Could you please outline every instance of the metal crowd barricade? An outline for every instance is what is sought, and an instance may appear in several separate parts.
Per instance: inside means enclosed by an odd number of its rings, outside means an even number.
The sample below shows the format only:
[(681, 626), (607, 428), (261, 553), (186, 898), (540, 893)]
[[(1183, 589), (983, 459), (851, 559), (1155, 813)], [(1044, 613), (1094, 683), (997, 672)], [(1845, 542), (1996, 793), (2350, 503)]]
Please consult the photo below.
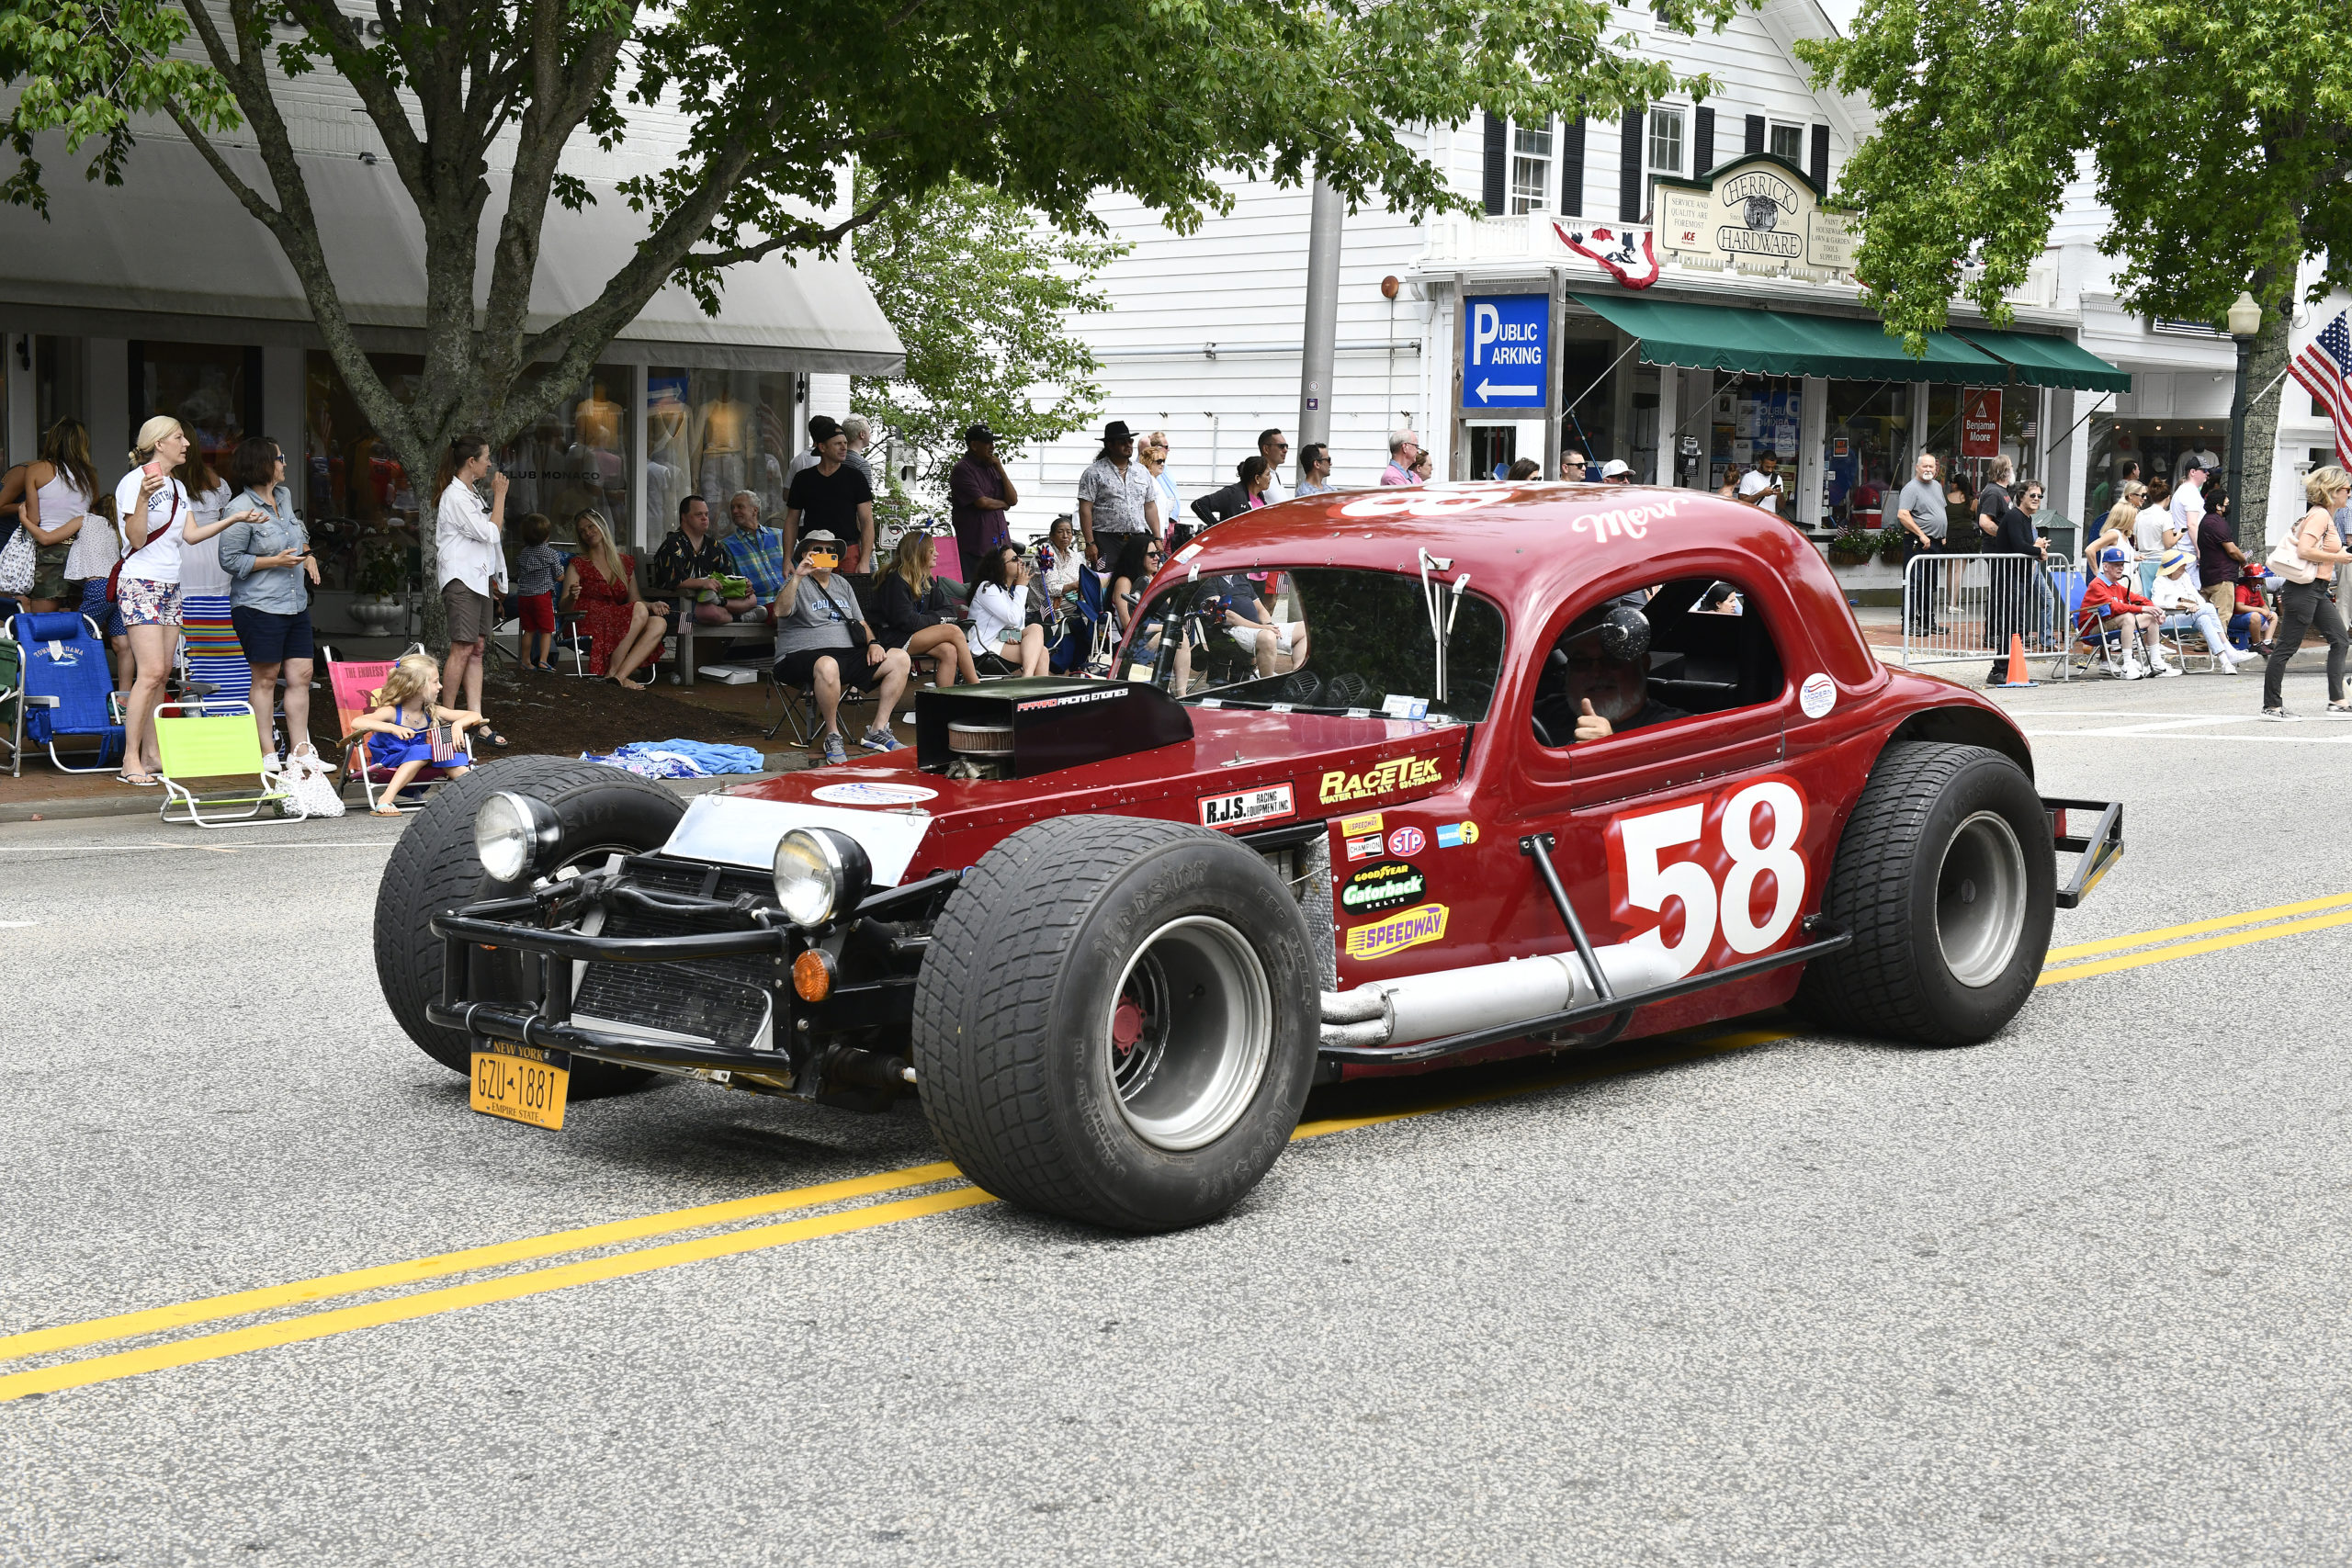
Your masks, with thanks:
[(1907, 563), (1905, 576), (1903, 662), (1906, 668), (1970, 662), (1987, 667), (2008, 657), (2012, 633), (2020, 637), (2027, 660), (2050, 661), (2050, 678), (2070, 679), (2073, 611), (2069, 594), (2040, 557), (2012, 554), (1929, 554), (1919, 555)]

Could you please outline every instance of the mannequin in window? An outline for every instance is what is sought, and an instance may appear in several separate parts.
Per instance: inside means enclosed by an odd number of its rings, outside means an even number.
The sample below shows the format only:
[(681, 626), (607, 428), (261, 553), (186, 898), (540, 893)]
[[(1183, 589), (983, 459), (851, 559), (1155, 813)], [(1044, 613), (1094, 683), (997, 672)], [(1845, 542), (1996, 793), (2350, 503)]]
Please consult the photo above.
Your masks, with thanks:
[(693, 446), (697, 455), (696, 476), (698, 492), (707, 495), (728, 496), (743, 488), (746, 476), (745, 456), (749, 410), (734, 399), (722, 382), (711, 400), (696, 407)]
[(593, 379), (589, 394), (574, 410), (574, 425), (583, 473), (602, 490), (605, 499), (617, 498), (626, 486), (621, 431), (623, 409), (608, 396), (605, 382)]
[(647, 504), (650, 516), (673, 517), (688, 491), (691, 414), (684, 400), (684, 376), (652, 378), (647, 412)]

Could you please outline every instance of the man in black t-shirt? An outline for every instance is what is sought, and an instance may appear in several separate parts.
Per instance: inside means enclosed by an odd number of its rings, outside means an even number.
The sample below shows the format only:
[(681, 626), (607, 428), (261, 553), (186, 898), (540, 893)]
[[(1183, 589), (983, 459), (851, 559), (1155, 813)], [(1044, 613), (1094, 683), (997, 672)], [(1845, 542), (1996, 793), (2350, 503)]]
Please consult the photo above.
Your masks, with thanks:
[(797, 540), (804, 526), (810, 531), (822, 529), (851, 542), (848, 559), (840, 564), (842, 570), (854, 573), (876, 570), (872, 488), (862, 470), (847, 462), (850, 442), (839, 423), (821, 414), (809, 423), (819, 457), (818, 463), (797, 473), (791, 480), (783, 520), (783, 547), (786, 559), (792, 558)]

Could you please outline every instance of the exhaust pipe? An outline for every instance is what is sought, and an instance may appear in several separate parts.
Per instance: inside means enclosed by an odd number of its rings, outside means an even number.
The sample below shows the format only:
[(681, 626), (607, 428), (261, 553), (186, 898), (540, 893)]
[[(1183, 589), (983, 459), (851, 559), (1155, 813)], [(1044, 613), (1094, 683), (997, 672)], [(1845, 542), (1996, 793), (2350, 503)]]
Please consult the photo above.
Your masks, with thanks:
[[(1599, 999), (1575, 953), (1540, 956), (1377, 981), (1346, 992), (1322, 992), (1322, 1043), (1327, 1046), (1402, 1045), (1542, 1017)], [(1594, 954), (1613, 993), (1624, 995), (1679, 979), (1670, 957), (1659, 947), (1624, 943), (1598, 948)]]

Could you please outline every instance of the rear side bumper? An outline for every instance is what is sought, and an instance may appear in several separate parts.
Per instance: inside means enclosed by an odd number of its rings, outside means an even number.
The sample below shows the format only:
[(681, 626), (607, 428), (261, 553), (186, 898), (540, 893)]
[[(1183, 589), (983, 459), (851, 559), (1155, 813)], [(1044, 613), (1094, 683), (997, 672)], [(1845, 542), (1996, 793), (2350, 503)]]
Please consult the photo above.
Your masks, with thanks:
[[(2041, 802), (2050, 819), (2054, 850), (2075, 852), (2079, 858), (2069, 874), (2055, 888), (2055, 907), (2067, 909), (2078, 908), (2123, 853), (2122, 803), (2043, 796)], [(2096, 818), (2088, 833), (2069, 833), (2069, 816)]]

